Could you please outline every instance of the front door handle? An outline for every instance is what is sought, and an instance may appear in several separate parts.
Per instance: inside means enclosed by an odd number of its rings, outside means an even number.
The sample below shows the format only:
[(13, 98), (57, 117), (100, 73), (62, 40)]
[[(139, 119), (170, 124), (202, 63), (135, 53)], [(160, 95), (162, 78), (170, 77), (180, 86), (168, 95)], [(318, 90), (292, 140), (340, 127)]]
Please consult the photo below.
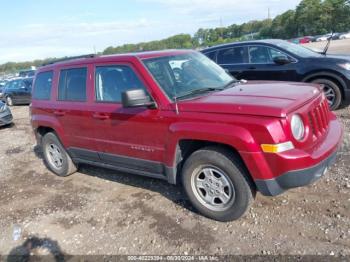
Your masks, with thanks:
[(255, 70), (257, 68), (253, 66), (251, 66), (247, 68), (250, 70)]
[(94, 113), (93, 116), (93, 118), (101, 120), (106, 120), (110, 118), (110, 116), (106, 114), (100, 113)]

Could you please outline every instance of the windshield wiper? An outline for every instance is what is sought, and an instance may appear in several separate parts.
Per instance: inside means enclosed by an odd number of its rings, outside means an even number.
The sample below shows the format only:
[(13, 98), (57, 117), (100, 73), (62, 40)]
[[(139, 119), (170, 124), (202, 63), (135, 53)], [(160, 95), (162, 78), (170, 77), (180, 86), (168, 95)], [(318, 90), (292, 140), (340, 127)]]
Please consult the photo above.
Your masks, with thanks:
[(175, 99), (179, 99), (189, 97), (195, 95), (204, 93), (208, 92), (217, 91), (221, 91), (225, 88), (219, 88), (211, 87), (207, 87), (209, 88), (204, 88), (192, 90), (181, 95), (175, 97)]
[(232, 80), (221, 89), (226, 89), (236, 85), (238, 83), (240, 83), (240, 80), (234, 79)]

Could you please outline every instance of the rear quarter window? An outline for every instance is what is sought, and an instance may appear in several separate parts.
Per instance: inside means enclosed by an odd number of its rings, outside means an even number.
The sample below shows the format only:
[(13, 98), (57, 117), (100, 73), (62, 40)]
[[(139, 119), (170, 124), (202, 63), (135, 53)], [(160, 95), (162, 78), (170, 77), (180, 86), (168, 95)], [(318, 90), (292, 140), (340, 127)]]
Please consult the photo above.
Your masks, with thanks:
[(32, 95), (34, 99), (41, 100), (50, 100), (51, 96), (52, 82), (53, 76), (53, 72), (51, 71), (46, 72), (38, 73), (35, 80), (33, 93)]

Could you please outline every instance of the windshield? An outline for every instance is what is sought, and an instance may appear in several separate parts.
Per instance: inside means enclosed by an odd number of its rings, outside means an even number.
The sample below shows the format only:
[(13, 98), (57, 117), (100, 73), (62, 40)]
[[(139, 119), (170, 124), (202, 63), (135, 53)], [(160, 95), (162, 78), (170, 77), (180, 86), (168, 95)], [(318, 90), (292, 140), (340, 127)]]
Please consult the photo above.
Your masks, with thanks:
[(318, 56), (320, 55), (316, 52), (302, 46), (297, 44), (291, 43), (286, 41), (283, 41), (276, 43), (277, 46), (286, 50), (293, 54), (294, 54), (300, 57), (306, 58), (307, 57)]
[(180, 97), (189, 93), (198, 94), (200, 93), (195, 91), (223, 89), (235, 79), (229, 75), (226, 71), (204, 55), (196, 52), (150, 59), (144, 60), (144, 63), (155, 79), (167, 95), (169, 98)]

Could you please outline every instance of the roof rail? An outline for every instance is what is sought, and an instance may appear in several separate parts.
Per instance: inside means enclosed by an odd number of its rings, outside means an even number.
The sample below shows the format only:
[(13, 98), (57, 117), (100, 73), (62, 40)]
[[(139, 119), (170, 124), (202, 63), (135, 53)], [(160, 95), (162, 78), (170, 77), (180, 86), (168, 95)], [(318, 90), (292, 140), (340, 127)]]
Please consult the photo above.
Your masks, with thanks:
[(54, 64), (60, 62), (72, 60), (84, 58), (93, 58), (97, 56), (96, 54), (86, 54), (88, 55), (83, 55), (77, 56), (67, 57), (59, 59), (55, 59), (53, 60), (42, 64), (41, 66), (44, 66)]

